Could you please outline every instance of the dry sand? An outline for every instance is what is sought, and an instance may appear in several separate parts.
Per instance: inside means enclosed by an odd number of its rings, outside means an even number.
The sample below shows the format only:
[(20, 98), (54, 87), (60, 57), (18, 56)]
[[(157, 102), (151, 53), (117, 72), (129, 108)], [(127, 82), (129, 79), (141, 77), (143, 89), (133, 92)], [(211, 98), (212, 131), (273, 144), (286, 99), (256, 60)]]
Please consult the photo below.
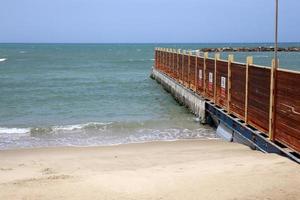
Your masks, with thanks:
[(76, 148), (48, 148), (24, 150), (14, 150), (0, 151), (0, 200), (27, 199), (78, 199), (82, 200), (89, 199), (122, 199), (183, 199), (202, 199), (206, 200), (213, 199), (300, 199), (300, 166), (286, 158), (270, 154), (264, 154), (260, 152), (251, 150), (247, 147), (238, 144), (228, 143), (217, 140), (204, 141), (152, 142), (154, 143), (124, 145), (108, 147)]

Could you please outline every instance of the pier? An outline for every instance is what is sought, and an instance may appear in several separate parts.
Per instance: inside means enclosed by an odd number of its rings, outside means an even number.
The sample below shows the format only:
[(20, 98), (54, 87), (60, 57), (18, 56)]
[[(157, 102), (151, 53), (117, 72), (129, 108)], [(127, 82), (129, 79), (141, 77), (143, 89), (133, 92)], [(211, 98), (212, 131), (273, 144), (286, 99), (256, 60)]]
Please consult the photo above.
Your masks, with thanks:
[[(155, 48), (155, 63), (151, 77), (155, 79), (181, 103), (188, 107), (199, 119), (203, 123), (213, 121), (217, 126), (229, 134), (225, 137), (230, 141), (235, 141), (244, 143), (263, 152), (276, 153), (287, 156), (292, 159), (300, 163), (300, 72), (282, 69), (278, 69), (274, 71), (271, 67), (255, 65), (252, 57), (247, 57), (246, 63), (234, 62), (234, 55), (229, 55), (227, 60), (220, 59), (220, 54), (216, 53), (214, 58), (209, 57), (207, 52), (202, 55), (196, 51), (184, 51), (172, 49), (160, 48)], [(274, 66), (275, 61), (271, 62)]]

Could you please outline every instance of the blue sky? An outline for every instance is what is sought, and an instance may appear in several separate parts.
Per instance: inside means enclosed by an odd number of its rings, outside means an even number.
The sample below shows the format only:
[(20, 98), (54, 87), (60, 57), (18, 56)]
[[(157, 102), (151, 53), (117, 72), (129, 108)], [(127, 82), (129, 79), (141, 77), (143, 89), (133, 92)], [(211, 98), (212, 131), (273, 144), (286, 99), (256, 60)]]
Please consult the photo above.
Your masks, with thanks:
[[(264, 42), (273, 41), (274, 35), (274, 0), (149, 0), (26, 0), (1, 0), (1, 6), (0, 17), (1, 21), (0, 42), (49, 42), (62, 43), (66, 42), (111, 43), (135, 43), (152, 42), (156, 43), (163, 42), (199, 42), (203, 43), (210, 42)], [(280, 23), (279, 40), (283, 42), (300, 42), (300, 18), (298, 14), (300, 6), (300, 0), (280, 0)]]

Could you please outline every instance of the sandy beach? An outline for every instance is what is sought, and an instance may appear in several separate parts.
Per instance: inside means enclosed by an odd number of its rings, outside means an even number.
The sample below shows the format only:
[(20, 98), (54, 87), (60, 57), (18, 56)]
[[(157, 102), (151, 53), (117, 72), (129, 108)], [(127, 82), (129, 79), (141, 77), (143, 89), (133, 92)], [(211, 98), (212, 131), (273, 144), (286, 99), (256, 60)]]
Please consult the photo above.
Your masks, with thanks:
[(24, 199), (28, 200), (35, 199), (279, 199), (299, 199), (300, 193), (299, 187), (300, 183), (300, 169), (299, 165), (283, 157), (251, 150), (247, 147), (239, 144), (228, 143), (218, 140), (191, 140), (189, 141), (163, 142), (156, 142), (140, 144), (133, 144), (105, 147), (91, 147), (79, 148), (75, 147), (61, 148), (50, 148), (19, 150), (10, 150), (0, 151), (0, 199)]

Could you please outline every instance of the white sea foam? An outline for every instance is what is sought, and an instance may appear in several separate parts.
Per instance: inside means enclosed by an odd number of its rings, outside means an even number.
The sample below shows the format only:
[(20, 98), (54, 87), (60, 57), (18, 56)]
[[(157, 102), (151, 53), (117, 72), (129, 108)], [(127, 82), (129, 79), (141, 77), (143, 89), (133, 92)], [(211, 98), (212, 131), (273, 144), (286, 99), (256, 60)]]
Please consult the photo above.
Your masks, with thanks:
[(6, 61), (8, 59), (6, 58), (0, 58), (0, 62)]
[(104, 123), (100, 122), (88, 122), (90, 123), (81, 124), (69, 125), (59, 126), (55, 126), (54, 125), (53, 130), (61, 131), (59, 130), (65, 131), (69, 131), (81, 129), (88, 128), (88, 127), (103, 126), (111, 124), (111, 122)]
[(153, 61), (156, 59), (128, 59), (129, 62), (144, 62), (149, 61)]
[(14, 134), (12, 133), (19, 134), (23, 134), (28, 133), (30, 132), (30, 128), (10, 128), (0, 127), (0, 134), (6, 133), (9, 134)]

